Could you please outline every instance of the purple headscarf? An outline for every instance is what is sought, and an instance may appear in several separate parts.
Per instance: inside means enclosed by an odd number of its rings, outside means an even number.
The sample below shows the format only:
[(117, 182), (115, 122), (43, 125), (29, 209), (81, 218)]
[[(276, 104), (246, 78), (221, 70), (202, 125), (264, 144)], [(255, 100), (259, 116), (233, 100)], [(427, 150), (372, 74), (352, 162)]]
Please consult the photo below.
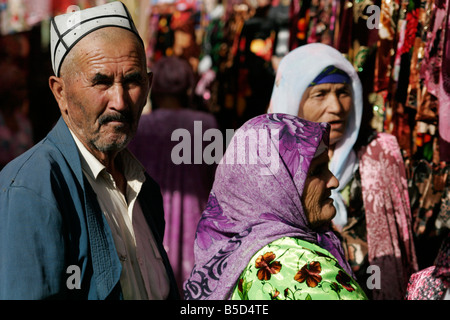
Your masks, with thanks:
[(226, 152), (217, 169), (214, 183), (207, 206), (198, 225), (195, 243), (195, 265), (190, 277), (184, 284), (185, 300), (196, 300), (201, 299), (222, 300), (229, 299), (240, 275), (254, 254), (264, 246), (283, 237), (295, 237), (318, 245), (330, 251), (350, 275), (353, 275), (344, 256), (343, 250), (337, 237), (330, 231), (317, 232), (310, 228), (301, 203), (301, 197), (310, 164), (322, 140), (328, 147), (329, 127), (328, 123), (318, 123), (307, 121), (291, 115), (275, 114), (260, 115), (248, 121), (235, 133)]

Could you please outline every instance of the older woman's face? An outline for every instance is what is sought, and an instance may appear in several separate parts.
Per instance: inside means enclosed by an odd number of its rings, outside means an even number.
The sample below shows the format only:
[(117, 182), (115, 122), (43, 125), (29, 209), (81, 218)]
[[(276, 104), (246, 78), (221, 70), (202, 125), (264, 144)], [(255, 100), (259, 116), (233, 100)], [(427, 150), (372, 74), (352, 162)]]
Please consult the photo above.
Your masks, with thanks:
[(331, 124), (330, 139), (330, 146), (332, 146), (338, 142), (344, 135), (348, 119), (353, 103), (351, 86), (347, 84), (324, 83), (310, 87), (306, 90), (301, 101), (298, 116), (304, 119), (316, 122), (327, 122)]
[(305, 214), (310, 224), (311, 228), (315, 229), (331, 221), (336, 214), (336, 209), (333, 204), (333, 200), (331, 197), (331, 190), (336, 188), (340, 185), (338, 181), (328, 168), (329, 157), (327, 152), (323, 152), (321, 155), (312, 160), (308, 173), (302, 197), (302, 201)]
[(145, 105), (150, 86), (150, 80), (146, 69), (144, 52), (140, 44), (129, 31), (116, 28), (107, 28), (110, 30), (98, 30), (104, 32), (93, 39), (95, 33), (86, 37), (77, 45), (78, 49), (73, 66), (76, 70), (72, 71), (73, 75), (66, 75), (65, 81), (68, 107), (64, 117), (70, 128), (91, 151), (105, 153), (113, 151), (119, 151), (124, 148), (136, 132), (138, 123), (142, 110)]

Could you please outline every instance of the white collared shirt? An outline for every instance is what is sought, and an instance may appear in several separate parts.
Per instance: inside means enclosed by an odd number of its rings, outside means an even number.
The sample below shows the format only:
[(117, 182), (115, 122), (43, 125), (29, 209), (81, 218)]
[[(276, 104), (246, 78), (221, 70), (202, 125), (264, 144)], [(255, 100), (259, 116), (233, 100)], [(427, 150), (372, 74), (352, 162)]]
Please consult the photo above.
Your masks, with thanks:
[(137, 197), (145, 180), (144, 169), (138, 160), (126, 149), (118, 154), (122, 162), (127, 183), (126, 197), (121, 193), (112, 176), (94, 155), (92, 155), (76, 136), (71, 132), (79, 150), (83, 172), (96, 194), (98, 201), (111, 230), (118, 255), (122, 265), (122, 271), (120, 279), (124, 300), (167, 299), (169, 292), (169, 281), (163, 262), (152, 233), (145, 219)]

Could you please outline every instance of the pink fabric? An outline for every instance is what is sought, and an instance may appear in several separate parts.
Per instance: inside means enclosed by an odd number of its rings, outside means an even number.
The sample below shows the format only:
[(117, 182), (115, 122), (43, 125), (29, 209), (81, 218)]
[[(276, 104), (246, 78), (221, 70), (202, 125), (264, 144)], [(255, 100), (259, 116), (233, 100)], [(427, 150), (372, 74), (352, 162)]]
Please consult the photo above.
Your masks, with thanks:
[(369, 264), (380, 267), (380, 277), (381, 289), (373, 289), (373, 300), (397, 300), (404, 299), (409, 278), (413, 272), (418, 270), (417, 260), (414, 247), (411, 225), (411, 215), (405, 170), (397, 140), (394, 136), (386, 133), (379, 133), (378, 137), (360, 151), (360, 169), (363, 197), (366, 213)]
[(440, 161), (450, 161), (450, 125), (449, 127), (450, 119), (450, 21), (449, 17), (450, 9), (450, 0), (446, 0), (447, 19), (445, 33), (445, 38), (443, 52), (443, 57), (442, 66), (440, 74), (439, 93), (438, 100), (439, 98), (439, 134), (441, 139), (440, 142)]
[(435, 262), (435, 269), (433, 273), (433, 277), (440, 278), (445, 286), (450, 289), (450, 233), (448, 233), (446, 238), (442, 244)]
[(447, 92), (444, 87), (443, 82), (442, 73), (441, 76), (441, 81), (439, 87), (439, 129), (440, 143), (439, 147), (440, 155), (440, 161), (444, 161), (449, 162), (450, 160), (450, 98), (450, 92)]
[(450, 122), (450, 72), (450, 19), (445, 18), (449, 16), (450, 10), (450, 1), (446, 0), (446, 5), (442, 2), (440, 6), (434, 6), (432, 13), (432, 19), (433, 23), (430, 30), (427, 34), (427, 39), (421, 71), (427, 91), (439, 99), (439, 131), (440, 141), (439, 149), (441, 161), (450, 161), (450, 126), (448, 125)]
[(407, 289), (406, 300), (440, 300), (444, 296), (446, 289), (443, 283), (442, 279), (434, 277), (433, 274), (435, 270), (435, 266), (431, 266), (412, 275)]
[(443, 298), (448, 288), (450, 288), (450, 235), (449, 233), (443, 242), (440, 249), (434, 265), (418, 272), (412, 275), (408, 284), (406, 299), (409, 300), (439, 300)]

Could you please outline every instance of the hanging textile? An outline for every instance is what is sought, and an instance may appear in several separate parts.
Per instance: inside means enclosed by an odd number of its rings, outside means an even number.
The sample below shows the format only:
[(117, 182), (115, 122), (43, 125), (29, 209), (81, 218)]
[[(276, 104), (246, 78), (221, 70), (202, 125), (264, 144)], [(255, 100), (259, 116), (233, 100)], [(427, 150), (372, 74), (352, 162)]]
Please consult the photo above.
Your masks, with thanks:
[(17, 0), (4, 0), (0, 1), (1, 33), (3, 35), (14, 33), (22, 32), (30, 30), (33, 26), (39, 23), (43, 20), (47, 19), (51, 16), (52, 2), (51, 0), (37, 0), (33, 1)]
[(450, 20), (449, 16), (450, 12), (450, 0), (446, 0), (446, 14), (445, 31), (445, 35), (442, 66), (441, 71), (439, 91), (439, 132), (441, 140), (440, 141), (440, 157), (442, 161), (450, 161), (450, 89)]

